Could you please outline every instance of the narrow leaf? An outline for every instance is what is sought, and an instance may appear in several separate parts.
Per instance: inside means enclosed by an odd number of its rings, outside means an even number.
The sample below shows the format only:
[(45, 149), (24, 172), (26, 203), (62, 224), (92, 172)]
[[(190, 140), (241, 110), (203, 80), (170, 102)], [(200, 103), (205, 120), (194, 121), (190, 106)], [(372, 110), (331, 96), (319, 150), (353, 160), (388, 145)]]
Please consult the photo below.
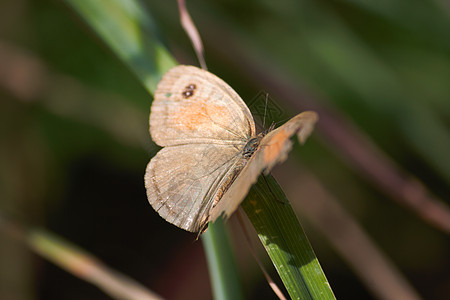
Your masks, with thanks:
[(300, 225), (294, 212), (286, 197), (281, 189), (274, 179), (270, 176), (260, 177), (256, 185), (252, 188), (252, 192), (246, 198), (242, 205), (249, 218), (257, 232), (259, 237), (270, 257), (292, 299), (335, 299), (332, 291), (317, 259), (303, 230)]

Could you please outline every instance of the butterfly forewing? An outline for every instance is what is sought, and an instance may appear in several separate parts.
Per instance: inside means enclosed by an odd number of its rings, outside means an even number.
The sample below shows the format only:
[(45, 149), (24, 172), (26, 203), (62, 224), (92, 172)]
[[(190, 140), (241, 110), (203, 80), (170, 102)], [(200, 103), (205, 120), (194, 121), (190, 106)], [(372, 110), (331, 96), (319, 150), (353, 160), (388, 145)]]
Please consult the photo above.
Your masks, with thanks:
[(198, 143), (233, 144), (246, 140), (255, 134), (255, 127), (253, 119), (249, 110), (237, 93), (222, 80), (209, 72), (190, 66), (181, 65), (169, 70), (158, 84), (151, 110), (150, 121), (150, 131), (152, 138), (158, 145), (163, 146)]

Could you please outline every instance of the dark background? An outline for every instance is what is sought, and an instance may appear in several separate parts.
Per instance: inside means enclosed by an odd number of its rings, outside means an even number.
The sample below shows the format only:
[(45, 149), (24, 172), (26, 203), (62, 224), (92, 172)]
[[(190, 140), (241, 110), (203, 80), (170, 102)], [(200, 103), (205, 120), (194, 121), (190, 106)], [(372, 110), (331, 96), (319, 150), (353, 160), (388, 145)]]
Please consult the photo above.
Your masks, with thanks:
[[(157, 215), (147, 203), (143, 181), (146, 164), (158, 149), (148, 136), (148, 115), (152, 99), (130, 72), (63, 1), (9, 0), (0, 4), (0, 216), (31, 227), (42, 227), (69, 240), (115, 269), (128, 275), (168, 299), (211, 299), (211, 290), (202, 245), (194, 236), (167, 223)], [(337, 113), (340, 125), (351, 123), (380, 149), (394, 167), (422, 182), (431, 197), (448, 205), (450, 174), (450, 73), (449, 4), (441, 0), (377, 2), (339, 0), (329, 1), (209, 1), (188, 1), (188, 6), (203, 38), (209, 69), (226, 81), (249, 103), (266, 91), (287, 117), (299, 112), (295, 104), (308, 108), (307, 101)], [(347, 212), (424, 299), (447, 299), (450, 292), (450, 242), (447, 234), (402, 205), (348, 158), (320, 129), (303, 147), (296, 146), (288, 163), (294, 179), (297, 172), (316, 178), (322, 186)], [(33, 254), (24, 244), (0, 230), (0, 299), (110, 299), (103, 292)], [(300, 208), (299, 216), (327, 277), (338, 299), (377, 299), (315, 224)], [(171, 53), (182, 63), (197, 64), (189, 41), (179, 24), (176, 1), (144, 1)], [(246, 295), (250, 299), (275, 298), (251, 256), (236, 221), (231, 218), (229, 228)], [(278, 277), (262, 249), (259, 254), (273, 276)], [(270, 85), (276, 81), (296, 87), (291, 90)], [(298, 91), (298, 103), (284, 99)], [(393, 185), (397, 193), (405, 187)], [(370, 157), (377, 166), (377, 157)]]

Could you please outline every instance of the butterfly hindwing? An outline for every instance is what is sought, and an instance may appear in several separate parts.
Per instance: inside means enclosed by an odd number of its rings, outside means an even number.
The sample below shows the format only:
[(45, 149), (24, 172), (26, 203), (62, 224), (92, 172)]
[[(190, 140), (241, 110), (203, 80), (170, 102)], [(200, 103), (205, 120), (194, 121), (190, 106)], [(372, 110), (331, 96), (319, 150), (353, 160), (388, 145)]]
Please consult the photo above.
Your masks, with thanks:
[(235, 147), (227, 145), (198, 144), (166, 147), (161, 150), (152, 158), (147, 167), (145, 178), (145, 184), (147, 191), (147, 198), (154, 209), (167, 221), (179, 227), (192, 232), (198, 232), (209, 220), (210, 210), (213, 205), (217, 195), (223, 192), (222, 187), (241, 159), (238, 151)]

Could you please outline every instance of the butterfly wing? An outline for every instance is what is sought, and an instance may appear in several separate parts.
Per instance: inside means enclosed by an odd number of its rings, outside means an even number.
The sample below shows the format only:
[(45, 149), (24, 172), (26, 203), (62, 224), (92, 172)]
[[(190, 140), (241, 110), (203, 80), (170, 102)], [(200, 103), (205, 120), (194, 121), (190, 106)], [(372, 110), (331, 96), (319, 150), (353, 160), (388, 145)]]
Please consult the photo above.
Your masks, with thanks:
[(278, 128), (270, 132), (262, 139), (259, 147), (253, 155), (220, 201), (211, 209), (211, 221), (213, 221), (223, 213), (228, 218), (237, 208), (246, 196), (252, 185), (256, 182), (258, 177), (264, 169), (268, 174), (275, 164), (284, 161), (292, 147), (291, 137), (296, 134), (300, 142), (304, 143), (306, 139), (311, 133), (318, 118), (316, 112), (306, 111), (296, 116)]
[(260, 146), (250, 159), (244, 158), (241, 151), (249, 139), (255, 135), (255, 126), (250, 111), (239, 96), (222, 80), (209, 72), (190, 66), (177, 66), (166, 73), (158, 85), (150, 116), (150, 132), (153, 140), (159, 145), (164, 147), (148, 164), (145, 177), (148, 201), (160, 215), (169, 222), (188, 231), (197, 232), (202, 230), (209, 221), (213, 221), (223, 213), (228, 217), (233, 213), (244, 198), (263, 169), (269, 170), (277, 163), (285, 159), (292, 146), (290, 137), (296, 134), (302, 143), (311, 132), (314, 124), (317, 120), (317, 115), (312, 112), (305, 112), (295, 117), (279, 128), (266, 135), (261, 141)]
[(203, 229), (209, 220), (210, 211), (242, 169), (244, 164), (240, 151), (250, 137), (255, 134), (255, 125), (249, 109), (235, 91), (222, 80), (207, 71), (194, 67), (181, 65), (173, 68), (166, 73), (158, 84), (150, 116), (150, 132), (153, 140), (159, 145), (164, 147), (151, 160), (147, 167), (145, 178), (148, 200), (155, 210), (170, 223), (189, 231), (196, 232)]
[(233, 144), (247, 140), (255, 134), (255, 126), (251, 113), (237, 93), (222, 80), (216, 76), (204, 70), (192, 66), (178, 65), (164, 74), (156, 89), (150, 115), (150, 132), (153, 140), (160, 146), (166, 146), (197, 143)]
[(242, 159), (239, 150), (230, 145), (198, 144), (189, 144), (177, 146), (166, 147), (159, 151), (156, 156), (152, 158), (147, 167), (145, 178), (148, 199), (153, 208), (167, 221), (179, 227), (192, 232), (200, 232), (209, 221), (210, 210), (224, 187), (229, 183), (231, 178), (242, 169), (241, 164)]

